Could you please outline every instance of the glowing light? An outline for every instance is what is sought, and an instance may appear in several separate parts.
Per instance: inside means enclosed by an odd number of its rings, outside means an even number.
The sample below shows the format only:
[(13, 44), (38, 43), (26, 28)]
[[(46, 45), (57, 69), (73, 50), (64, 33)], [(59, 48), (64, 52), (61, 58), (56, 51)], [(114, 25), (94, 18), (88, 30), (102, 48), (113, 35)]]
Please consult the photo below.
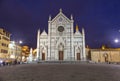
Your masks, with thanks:
[(15, 58), (15, 55), (11, 55), (10, 58)]
[(0, 60), (0, 64), (1, 63), (4, 61)]
[(120, 41), (117, 39), (115, 39), (114, 42), (117, 43)]
[(13, 44), (15, 44), (15, 41), (12, 41)]
[(102, 45), (102, 49), (104, 50), (105, 49), (105, 45)]
[(19, 43), (22, 44), (23, 43), (20, 39)]

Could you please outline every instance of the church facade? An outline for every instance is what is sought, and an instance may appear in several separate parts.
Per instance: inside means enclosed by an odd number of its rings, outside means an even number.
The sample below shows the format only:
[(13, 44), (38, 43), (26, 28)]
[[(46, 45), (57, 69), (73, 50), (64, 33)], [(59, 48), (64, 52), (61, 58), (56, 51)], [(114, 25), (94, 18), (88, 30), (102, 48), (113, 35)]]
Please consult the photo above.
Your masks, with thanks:
[(38, 59), (40, 61), (84, 61), (86, 60), (85, 47), (85, 33), (83, 28), (82, 27), (82, 32), (80, 32), (78, 26), (76, 26), (76, 32), (74, 32), (74, 22), (73, 17), (71, 14), (71, 18), (66, 17), (63, 13), (61, 9), (60, 9), (59, 13), (52, 19), (50, 15), (49, 17), (48, 24), (48, 33), (46, 33), (45, 29), (42, 33), (39, 28), (39, 31), (38, 29), (37, 40), (37, 54), (36, 59)]

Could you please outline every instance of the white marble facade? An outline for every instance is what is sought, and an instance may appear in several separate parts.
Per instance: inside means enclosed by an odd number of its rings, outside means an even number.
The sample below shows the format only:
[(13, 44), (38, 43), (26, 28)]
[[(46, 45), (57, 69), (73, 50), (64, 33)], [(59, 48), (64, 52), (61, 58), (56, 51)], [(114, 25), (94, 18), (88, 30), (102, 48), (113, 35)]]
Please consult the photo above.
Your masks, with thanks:
[(37, 40), (37, 55), (36, 59), (38, 59), (40, 61), (57, 61), (61, 60), (66, 61), (75, 61), (79, 60), (84, 61), (86, 60), (85, 49), (85, 33), (83, 28), (82, 27), (82, 32), (79, 31), (78, 26), (76, 26), (76, 31), (74, 34), (74, 27), (73, 29), (74, 23), (73, 17), (72, 14), (70, 19), (63, 14), (62, 9), (60, 9), (60, 11), (57, 15), (57, 16), (52, 19), (50, 15), (49, 17), (48, 26), (48, 35), (45, 30), (42, 33), (39, 28), (39, 31), (38, 29)]

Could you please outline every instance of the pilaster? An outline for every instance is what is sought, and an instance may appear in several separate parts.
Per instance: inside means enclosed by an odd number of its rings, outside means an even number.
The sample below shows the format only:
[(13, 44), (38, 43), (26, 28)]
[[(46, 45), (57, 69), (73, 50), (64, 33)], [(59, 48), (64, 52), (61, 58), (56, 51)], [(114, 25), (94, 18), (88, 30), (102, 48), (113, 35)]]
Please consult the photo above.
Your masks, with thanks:
[(39, 28), (37, 35), (37, 57), (36, 55), (37, 59), (38, 60), (39, 60), (40, 54), (40, 30)]
[(85, 48), (85, 32), (83, 27), (82, 29), (83, 41), (83, 60), (86, 61), (86, 57)]

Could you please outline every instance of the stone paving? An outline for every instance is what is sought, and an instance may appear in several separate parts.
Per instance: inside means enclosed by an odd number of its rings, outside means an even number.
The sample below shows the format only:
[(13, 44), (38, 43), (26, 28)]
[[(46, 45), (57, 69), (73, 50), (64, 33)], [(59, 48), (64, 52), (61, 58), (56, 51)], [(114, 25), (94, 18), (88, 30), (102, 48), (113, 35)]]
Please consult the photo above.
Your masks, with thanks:
[(0, 81), (120, 81), (120, 65), (110, 64), (24, 64), (20, 65), (10, 66), (0, 67)]

